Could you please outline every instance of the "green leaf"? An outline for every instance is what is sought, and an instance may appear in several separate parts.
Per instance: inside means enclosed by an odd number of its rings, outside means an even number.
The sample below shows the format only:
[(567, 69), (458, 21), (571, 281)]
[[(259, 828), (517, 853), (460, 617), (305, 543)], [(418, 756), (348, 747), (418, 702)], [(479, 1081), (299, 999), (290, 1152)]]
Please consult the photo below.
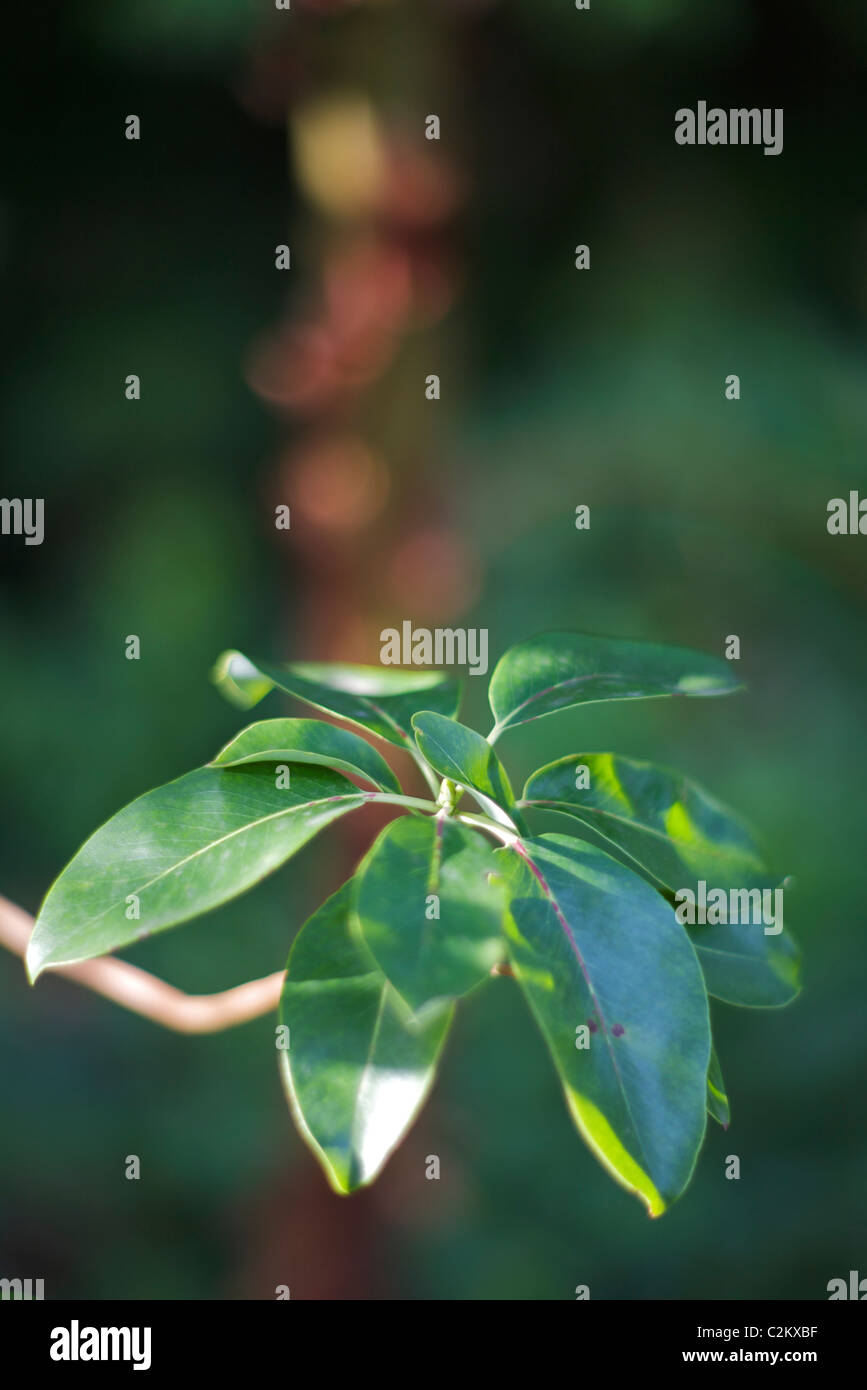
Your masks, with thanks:
[(503, 900), (500, 885), (488, 878), (499, 869), (492, 850), (479, 834), (441, 815), (433, 819), (400, 819), (387, 826), (369, 851), (356, 874), (355, 910), (364, 941), (381, 969), (415, 1014), (435, 1001), (460, 996), (479, 984), (506, 955), (502, 932)]
[(504, 825), (524, 829), (507, 774), (495, 751), (485, 738), (463, 724), (430, 711), (424, 711), (413, 716), (412, 722), (419, 750), (436, 772), (469, 790), (493, 819)]
[(763, 925), (721, 923), (686, 926), (704, 974), (708, 993), (728, 1003), (747, 1007), (781, 1007), (792, 1001), (800, 991), (800, 955), (797, 945), (785, 929), (778, 934), (766, 934)]
[(412, 715), (422, 709), (433, 709), (446, 716), (456, 714), (460, 698), (459, 684), (441, 672), (419, 672), (379, 667), (333, 663), (297, 663), (278, 665), (251, 661), (240, 652), (228, 651), (220, 657), (213, 673), (214, 682), (229, 699), (248, 708), (260, 700), (275, 687), (318, 709), (355, 724), (400, 747), (415, 748), (410, 730)]
[[(750, 830), (735, 813), (680, 774), (664, 768), (606, 753), (573, 755), (539, 769), (527, 780), (521, 805), (563, 812), (587, 825), (637, 867), (670, 892), (697, 891), (702, 880), (706, 890), (769, 890), (779, 882), (767, 869)], [(765, 934), (761, 925), (687, 926), (698, 952), (709, 992), (733, 1004), (780, 1007), (798, 993), (798, 950), (788, 933)], [(576, 787), (578, 768), (587, 768), (589, 787)]]
[[(768, 872), (751, 832), (736, 814), (676, 771), (609, 753), (582, 753), (563, 758), (532, 773), (524, 788), (522, 805), (558, 811), (586, 823), (672, 892), (704, 878), (709, 886), (773, 885), (775, 880)], [(589, 786), (577, 786), (576, 782), (588, 780)]]
[(377, 795), (360, 791), (341, 776), (318, 767), (305, 768), (291, 775), (291, 788), (278, 788), (271, 769), (252, 765), (230, 770), (202, 768), (148, 793), (124, 808), (89, 838), (49, 889), (35, 925), (26, 957), (31, 981), (45, 968), (90, 959), (187, 920), (237, 896), (279, 866), (324, 826)]
[(450, 1007), (420, 1026), (409, 1021), (408, 1010), (350, 927), (352, 885), (344, 884), (305, 924), (291, 948), (279, 1017), (289, 1029), (289, 1047), (280, 1053), (283, 1076), (296, 1122), (335, 1190), (344, 1194), (372, 1181), (412, 1123), (429, 1090), (452, 1017)]
[(237, 735), (223, 748), (210, 765), (224, 767), (261, 762), (284, 762), (322, 765), (363, 778), (383, 790), (401, 791), (397, 777), (377, 749), (350, 731), (313, 719), (285, 719), (277, 718), (258, 722), (249, 726)]
[(489, 737), (494, 740), (503, 730), (565, 708), (589, 702), (681, 695), (706, 696), (727, 694), (741, 688), (727, 661), (683, 648), (636, 641), (554, 631), (519, 643), (504, 654), (493, 672), (489, 688), (489, 700), (496, 723)]
[(728, 1098), (719, 1060), (715, 1049), (712, 1046), (707, 1079), (707, 1112), (726, 1129), (730, 1122), (730, 1110)]
[[(659, 1215), (682, 1192), (691, 1175), (706, 1126), (707, 1075), (711, 1048), (707, 998), (695, 954), (672, 910), (651, 886), (597, 848), (565, 835), (543, 835), (495, 852), (504, 870), (511, 899), (505, 923), (514, 970), (546, 1039), (573, 1117), (587, 1144), (618, 1182), (641, 1197), (651, 1215)], [(586, 1050), (576, 1045), (583, 1036), (590, 1041)]]

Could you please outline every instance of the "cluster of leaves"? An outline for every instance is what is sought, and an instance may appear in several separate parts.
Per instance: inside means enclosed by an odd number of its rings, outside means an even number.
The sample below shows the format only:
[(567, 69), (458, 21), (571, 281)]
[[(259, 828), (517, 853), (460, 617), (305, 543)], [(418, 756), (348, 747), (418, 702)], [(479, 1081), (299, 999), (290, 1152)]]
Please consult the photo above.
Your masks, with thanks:
[[(437, 799), (407, 797), (382, 753), (358, 734), (322, 720), (273, 718), (245, 728), (207, 765), (130, 803), (87, 841), (51, 887), (38, 917), (26, 960), (32, 981), (45, 968), (98, 956), (223, 904), (274, 870), (324, 826), (371, 801), (401, 807), (406, 813), (386, 826), (349, 880), (301, 927), (289, 956), (280, 1010), (290, 1043), (279, 1055), (294, 1116), (335, 1189), (345, 1193), (371, 1181), (414, 1119), (431, 1085), (457, 1000), (497, 972), (514, 974), (544, 1035), (574, 1120), (585, 1141), (612, 1175), (658, 1215), (680, 1194), (691, 1177), (709, 1114), (727, 1124), (729, 1104), (711, 1038), (707, 994), (737, 1005), (779, 1007), (797, 994), (797, 952), (790, 938), (749, 925), (681, 926), (671, 895), (704, 879), (709, 888), (773, 886), (751, 833), (732, 812), (676, 772), (608, 753), (575, 753), (533, 772), (518, 800), (493, 744), (505, 730), (565, 708), (593, 701), (727, 694), (739, 688), (727, 663), (686, 649), (555, 632), (523, 642), (501, 657), (488, 686), (494, 725), (487, 739), (457, 720), (460, 689), (446, 674), (341, 665), (254, 663), (237, 652), (226, 653), (215, 670), (216, 683), (231, 700), (248, 708), (275, 688), (412, 754)], [(568, 817), (572, 834), (532, 833), (527, 822), (540, 809)]]

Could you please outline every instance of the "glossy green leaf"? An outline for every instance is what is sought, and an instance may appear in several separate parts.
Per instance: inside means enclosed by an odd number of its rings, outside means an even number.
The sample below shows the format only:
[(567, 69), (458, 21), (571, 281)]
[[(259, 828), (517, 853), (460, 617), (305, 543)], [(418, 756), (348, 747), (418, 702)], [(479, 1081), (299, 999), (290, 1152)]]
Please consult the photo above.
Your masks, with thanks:
[(202, 768), (150, 792), (125, 807), (88, 839), (50, 888), (38, 916), (27, 953), (27, 966), (32, 981), (47, 966), (72, 963), (107, 953), (196, 916), (237, 896), (276, 868), (331, 821), (377, 795), (360, 791), (343, 777), (320, 767), (305, 767), (293, 773), (290, 788), (278, 788), (271, 768), (251, 765), (230, 770)]
[(451, 1006), (421, 1025), (410, 1020), (407, 1009), (350, 926), (352, 883), (347, 883), (325, 903), (302, 928), (290, 953), (280, 1009), (281, 1022), (289, 1027), (288, 1047), (279, 1053), (288, 1096), (298, 1127), (323, 1167), (333, 1188), (344, 1194), (372, 1181), (414, 1120), (430, 1088), (452, 1016)]
[[(582, 822), (669, 892), (698, 891), (702, 881), (706, 890), (771, 890), (779, 880), (768, 871), (750, 830), (736, 814), (676, 771), (607, 753), (571, 755), (536, 771), (527, 781), (521, 805), (562, 812)], [(765, 934), (761, 925), (734, 924), (712, 928), (688, 927), (705, 974), (708, 991), (730, 1003), (757, 1006), (779, 1006), (797, 995), (797, 949), (787, 933)], [(577, 786), (579, 769), (586, 769), (590, 786)]]
[(712, 1047), (707, 1079), (707, 1109), (709, 1114), (726, 1129), (730, 1122), (730, 1110), (728, 1098), (720, 1064), (715, 1048)]
[(500, 884), (488, 878), (499, 869), (492, 850), (480, 834), (443, 816), (423, 819), (400, 818), (386, 827), (364, 859), (356, 876), (355, 910), (364, 941), (388, 979), (416, 1014), (433, 1001), (460, 996), (488, 977), (492, 966), (505, 959), (502, 931), (503, 899)]
[(318, 709), (358, 725), (397, 746), (415, 748), (410, 726), (413, 714), (422, 709), (432, 709), (448, 717), (457, 713), (460, 697), (460, 685), (440, 671), (409, 671), (398, 669), (334, 663), (297, 663), (277, 665), (252, 661), (239, 652), (229, 650), (220, 657), (213, 673), (214, 682), (230, 700), (248, 709), (275, 687)]
[(327, 766), (345, 774), (357, 775), (383, 790), (400, 791), (400, 785), (394, 773), (377, 749), (351, 731), (314, 719), (275, 719), (257, 722), (239, 733), (218, 754), (210, 766), (223, 767), (262, 762), (304, 763)]
[[(707, 1074), (711, 1047), (707, 997), (695, 954), (671, 908), (648, 883), (595, 847), (564, 835), (543, 835), (495, 852), (511, 898), (505, 924), (514, 969), (547, 1042), (574, 1120), (591, 1150), (622, 1185), (638, 1194), (654, 1217), (664, 1211), (688, 1183), (706, 1127)], [(581, 1049), (582, 1027), (590, 1046)]]
[(500, 823), (525, 828), (515, 804), (515, 797), (505, 770), (496, 753), (487, 740), (469, 727), (431, 711), (425, 711), (413, 716), (412, 723), (419, 749), (434, 771), (471, 791), (489, 815)]
[(800, 991), (800, 954), (797, 946), (785, 928), (778, 934), (766, 934), (763, 925), (751, 923), (686, 925), (696, 951), (709, 993), (730, 1004), (749, 1007), (780, 1007), (792, 1001)]
[(522, 804), (562, 812), (589, 825), (672, 892), (702, 879), (712, 886), (773, 885), (775, 879), (768, 872), (749, 828), (730, 810), (676, 771), (609, 753), (582, 753), (563, 758), (532, 773), (524, 788)]
[(555, 631), (519, 643), (504, 654), (492, 674), (488, 697), (496, 721), (490, 737), (495, 739), (503, 730), (571, 706), (590, 702), (669, 696), (709, 696), (727, 694), (741, 688), (727, 661), (688, 649), (645, 642)]

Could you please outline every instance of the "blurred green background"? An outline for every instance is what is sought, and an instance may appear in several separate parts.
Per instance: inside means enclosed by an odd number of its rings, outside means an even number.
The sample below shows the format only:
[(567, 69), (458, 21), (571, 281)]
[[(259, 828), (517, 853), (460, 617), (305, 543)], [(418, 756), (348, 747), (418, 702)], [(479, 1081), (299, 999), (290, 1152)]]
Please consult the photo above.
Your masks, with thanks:
[[(718, 653), (738, 633), (748, 693), (731, 700), (590, 706), (507, 734), (500, 748), (515, 780), (564, 752), (607, 748), (681, 767), (757, 824), (781, 870), (796, 877), (786, 913), (805, 953), (803, 996), (784, 1011), (712, 1010), (734, 1118), (727, 1134), (712, 1125), (688, 1194), (658, 1222), (606, 1177), (573, 1132), (543, 1045), (511, 981), (494, 980), (462, 1008), (434, 1095), (375, 1187), (348, 1200), (333, 1195), (292, 1127), (280, 1089), (270, 1017), (210, 1039), (171, 1036), (60, 979), (27, 988), (20, 961), (0, 952), (0, 1275), (45, 1278), (48, 1297), (271, 1298), (278, 1283), (300, 1298), (569, 1299), (585, 1283), (594, 1298), (818, 1298), (852, 1267), (867, 1275), (863, 875), (865, 539), (826, 534), (827, 500), (867, 486), (865, 121), (865, 12), (842, 0), (698, 6), (688, 0), (618, 0), (578, 14), (568, 2), (295, 4), (288, 17), (255, 0), (32, 5), (6, 38), (0, 250), (4, 282), (2, 495), (46, 498), (45, 544), (0, 539), (0, 892), (33, 912), (54, 875), (93, 828), (130, 798), (206, 760), (241, 725), (207, 682), (212, 659), (227, 645), (280, 657), (337, 654), (376, 662), (380, 626), (440, 620), (489, 627), (492, 657), (516, 639), (556, 626), (682, 643)], [(282, 316), (297, 323), (315, 299), (328, 226), (286, 163), (285, 110), (349, 85), (393, 128), (420, 134), (428, 111), (443, 117), (442, 159), (460, 170), (461, 196), (448, 217), (421, 219), (392, 212), (384, 238), (449, 284), (448, 314), (418, 316), (348, 406), (339, 392), (313, 417), (250, 388), (249, 346)], [(274, 878), (216, 914), (139, 946), (132, 959), (186, 989), (205, 993), (279, 968), (303, 918), (349, 871), (374, 821), (320, 838)], [(317, 532), (301, 510), (289, 534), (272, 528), (286, 448), (350, 422), (384, 457), (390, 492), (374, 518)], [(785, 152), (675, 146), (674, 109), (697, 103), (784, 107)], [(465, 717), (485, 728), (483, 682), (470, 679)], [(274, 270), (274, 245), (293, 243), (291, 275)], [(442, 374), (443, 400), (424, 400), (425, 373)], [(142, 401), (123, 399), (126, 373), (142, 374)], [(141, 142), (122, 138), (127, 113), (142, 115)], [(591, 271), (573, 269), (575, 244), (591, 245)], [(382, 236), (382, 209), (367, 210), (364, 234)], [(125, 1155), (141, 1156), (142, 1180), (124, 1180)], [(591, 505), (590, 532), (574, 530), (577, 504)], [(741, 1156), (741, 1181), (725, 1180), (725, 1155)], [(441, 1182), (423, 1178), (429, 1153), (441, 1156)], [(129, 633), (141, 636), (142, 660), (123, 659)], [(741, 375), (741, 401), (723, 398), (730, 372)]]

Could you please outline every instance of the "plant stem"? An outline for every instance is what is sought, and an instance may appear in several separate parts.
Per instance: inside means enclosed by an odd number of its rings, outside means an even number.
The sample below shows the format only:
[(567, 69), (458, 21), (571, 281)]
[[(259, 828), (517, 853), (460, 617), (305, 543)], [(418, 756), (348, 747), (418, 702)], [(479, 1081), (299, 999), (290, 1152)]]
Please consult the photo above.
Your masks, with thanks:
[(466, 824), (484, 830), (502, 841), (505, 846), (510, 847), (521, 838), (516, 831), (511, 831), (486, 816), (467, 813), (457, 815), (457, 819)]
[(436, 776), (429, 767), (419, 751), (409, 746), (407, 750), (413, 758), (423, 775), (431, 791), (436, 797), (439, 792), (439, 782)]
[(441, 808), (436, 802), (408, 796), (381, 792), (375, 792), (367, 794), (368, 800), (381, 804), (389, 804), (413, 809), (417, 809), (436, 814)]
[[(50, 970), (55, 974), (71, 980), (164, 1027), (183, 1034), (203, 1034), (221, 1031), (248, 1021), (274, 1010), (279, 1002), (284, 976), (282, 971), (215, 994), (189, 995), (135, 966), (109, 956)], [(0, 943), (16, 955), (24, 959), (33, 925), (33, 917), (0, 896)]]

